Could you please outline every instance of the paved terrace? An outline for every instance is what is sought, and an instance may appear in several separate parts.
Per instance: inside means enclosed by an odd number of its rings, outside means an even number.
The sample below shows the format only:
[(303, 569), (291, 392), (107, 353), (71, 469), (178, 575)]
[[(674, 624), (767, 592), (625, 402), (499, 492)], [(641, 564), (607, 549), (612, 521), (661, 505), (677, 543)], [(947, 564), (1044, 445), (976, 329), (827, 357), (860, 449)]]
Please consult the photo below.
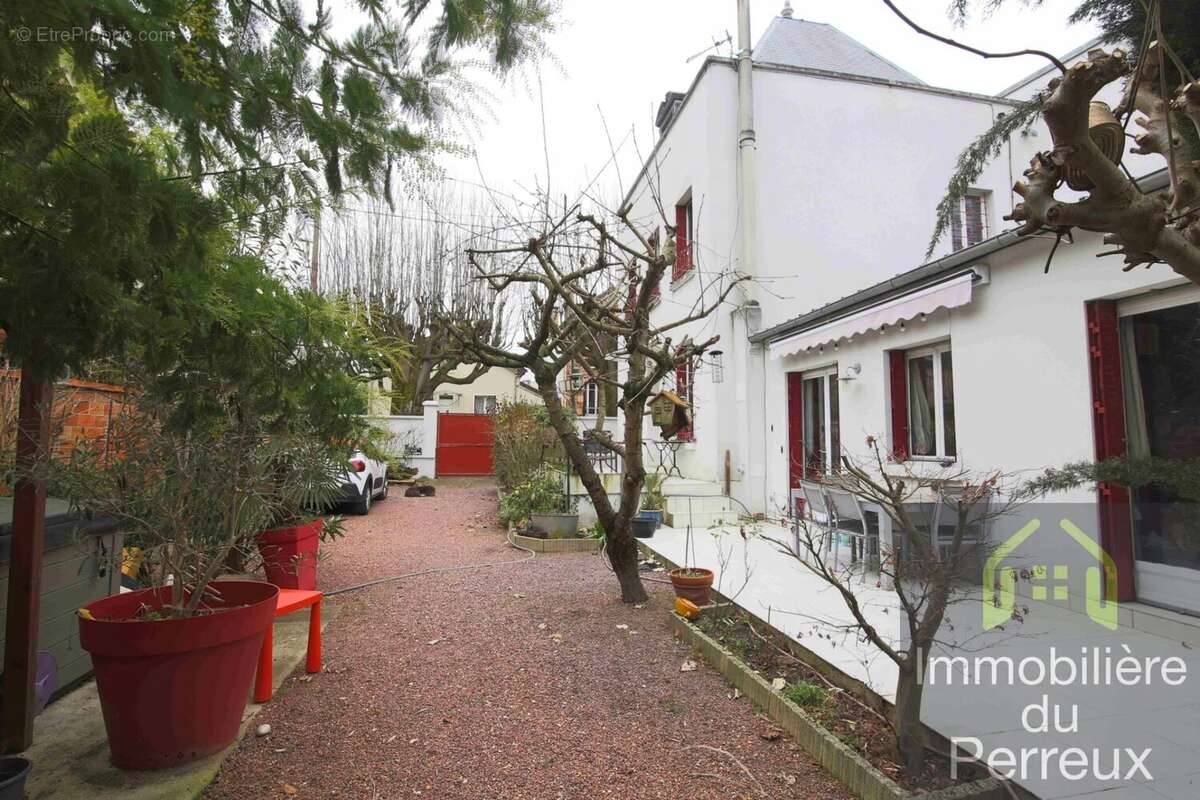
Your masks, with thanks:
[[(1153, 685), (1120, 686), (1049, 685), (1049, 679), (1038, 685), (994, 685), (988, 671), (982, 685), (927, 685), (924, 721), (947, 737), (977, 737), (987, 753), (994, 748), (1036, 748), (1022, 786), (1043, 798), (1087, 798), (1091, 800), (1178, 800), (1200, 797), (1200, 620), (1135, 604), (1121, 606), (1121, 626), (1114, 632), (1101, 627), (1081, 613), (1050, 603), (1031, 603), (1027, 621), (1003, 631), (982, 632), (982, 607), (977, 599), (955, 607), (952, 632), (944, 625), (943, 632), (965, 647), (944, 655), (979, 656), (1012, 657), (1014, 665), (1031, 656), (1048, 665), (1050, 649), (1078, 660), (1087, 648), (1089, 663), (1108, 648), (1113, 665), (1129, 651), (1140, 661), (1178, 657), (1186, 663), (1187, 679), (1179, 686), (1164, 686), (1156, 672)], [(886, 698), (894, 698), (897, 670), (885, 656), (834, 627), (852, 619), (835, 591), (770, 542), (791, 540), (788, 528), (765, 524), (756, 536), (744, 541), (735, 527), (692, 531), (693, 564), (715, 570), (715, 587), (743, 609), (778, 628), (815, 653)], [(876, 576), (868, 574), (859, 586), (859, 597), (877, 628), (901, 642), (901, 615), (895, 594), (876, 587)], [(1105, 777), (1114, 767), (1114, 747), (1119, 755), (1119, 780), (1101, 780), (1091, 772), (1079, 779), (1068, 779), (1051, 754), (1045, 779), (1041, 775), (1041, 751), (1080, 747), (1090, 756), (1096, 747), (1095, 765)], [(683, 565), (687, 531), (664, 527), (643, 543), (664, 559)], [(1051, 712), (1049, 733), (1030, 733), (1022, 723), (1022, 710), (1047, 695)], [(1124, 748), (1139, 754), (1151, 747), (1144, 764), (1154, 779), (1147, 781)], [(1062, 727), (1076, 730), (1055, 732), (1053, 707), (1060, 706)], [(1030, 711), (1025, 720), (1037, 730), (1041, 715)], [(1030, 664), (1029, 678), (1036, 684), (1036, 665)], [(1071, 707), (1077, 707), (1077, 725), (1072, 725)]]

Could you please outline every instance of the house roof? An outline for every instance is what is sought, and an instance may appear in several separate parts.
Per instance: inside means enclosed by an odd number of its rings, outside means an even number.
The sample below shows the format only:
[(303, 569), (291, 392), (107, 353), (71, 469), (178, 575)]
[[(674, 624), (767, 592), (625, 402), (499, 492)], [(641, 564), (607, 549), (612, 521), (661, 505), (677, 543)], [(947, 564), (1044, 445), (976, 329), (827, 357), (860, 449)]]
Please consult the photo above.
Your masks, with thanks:
[(921, 85), (922, 81), (831, 25), (800, 19), (779, 16), (772, 21), (753, 50), (752, 57), (757, 62), (777, 64)]
[[(998, 97), (1008, 97), (1025, 86), (1048, 75), (1056, 69), (1053, 63), (1031, 73), (1025, 77), (1007, 87), (998, 93)], [(1069, 64), (1075, 59), (1094, 48), (1103, 44), (1104, 36), (1098, 36), (1086, 42), (1059, 58), (1065, 64)]]

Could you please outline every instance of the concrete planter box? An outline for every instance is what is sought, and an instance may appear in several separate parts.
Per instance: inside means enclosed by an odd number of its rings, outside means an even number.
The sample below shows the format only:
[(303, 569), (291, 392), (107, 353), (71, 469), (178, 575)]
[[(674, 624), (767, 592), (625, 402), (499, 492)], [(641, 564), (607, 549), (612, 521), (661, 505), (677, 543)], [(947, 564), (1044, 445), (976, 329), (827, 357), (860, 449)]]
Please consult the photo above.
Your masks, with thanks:
[(780, 693), (773, 690), (768, 682), (715, 640), (678, 615), (670, 614), (675, 633), (792, 737), (811, 756), (862, 800), (900, 800), (919, 797), (925, 800), (1006, 800), (1009, 796), (997, 780), (988, 778), (927, 793), (914, 793), (907, 791), (828, 731), (803, 710)]
[(602, 544), (601, 540), (596, 538), (544, 539), (524, 536), (514, 532), (511, 537), (513, 542), (522, 547), (540, 553), (594, 553), (600, 551)]
[(578, 530), (579, 516), (576, 512), (568, 514), (531, 514), (530, 522), (546, 531), (552, 539), (568, 539), (576, 537)]

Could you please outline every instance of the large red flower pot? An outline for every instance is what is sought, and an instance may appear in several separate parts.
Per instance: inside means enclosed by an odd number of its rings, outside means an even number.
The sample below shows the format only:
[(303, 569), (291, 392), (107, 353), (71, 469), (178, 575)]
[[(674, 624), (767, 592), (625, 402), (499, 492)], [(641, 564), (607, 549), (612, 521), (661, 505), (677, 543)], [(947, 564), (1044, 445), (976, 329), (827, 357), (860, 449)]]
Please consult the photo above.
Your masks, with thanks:
[(152, 589), (111, 596), (85, 606), (94, 619), (79, 618), (81, 646), (91, 654), (113, 764), (124, 769), (159, 769), (195, 760), (221, 751), (237, 737), (265, 634), (274, 619), (278, 586), (260, 581), (216, 581), (209, 585), (215, 594), (205, 603), (210, 612), (184, 619), (134, 619), (141, 609), (159, 610), (170, 597), (170, 588)]
[(257, 538), (258, 547), (263, 559), (266, 576), (269, 582), (283, 588), (309, 590), (316, 590), (319, 541), (323, 520), (318, 519), (304, 525), (268, 530), (259, 534)]

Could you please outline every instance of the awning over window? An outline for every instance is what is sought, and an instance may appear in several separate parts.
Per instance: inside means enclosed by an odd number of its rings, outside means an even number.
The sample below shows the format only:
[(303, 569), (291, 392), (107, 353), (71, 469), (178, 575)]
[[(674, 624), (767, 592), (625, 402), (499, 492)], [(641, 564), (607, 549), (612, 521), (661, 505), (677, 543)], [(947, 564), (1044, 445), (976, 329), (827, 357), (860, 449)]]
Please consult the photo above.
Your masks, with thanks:
[(941, 308), (955, 308), (971, 302), (974, 273), (968, 272), (956, 277), (854, 312), (848, 315), (770, 343), (768, 347), (771, 358), (775, 359), (802, 353), (809, 349), (851, 338), (863, 333), (931, 313)]

